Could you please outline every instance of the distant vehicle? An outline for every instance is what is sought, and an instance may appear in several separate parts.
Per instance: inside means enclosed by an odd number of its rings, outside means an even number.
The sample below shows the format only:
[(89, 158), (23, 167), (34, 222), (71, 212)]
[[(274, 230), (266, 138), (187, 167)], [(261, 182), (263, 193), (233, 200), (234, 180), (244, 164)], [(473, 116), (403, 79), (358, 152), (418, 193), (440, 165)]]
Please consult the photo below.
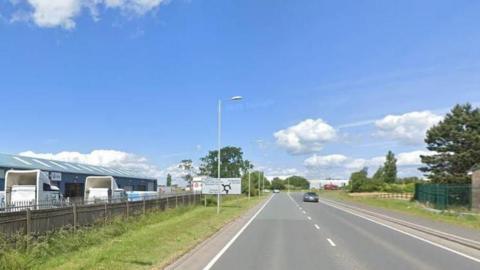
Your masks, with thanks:
[(279, 193), (281, 191), (277, 189), (275, 189), (274, 188), (273, 193)]
[(337, 190), (338, 188), (338, 186), (333, 184), (327, 184), (323, 186), (324, 190)]
[(319, 198), (317, 194), (314, 192), (308, 192), (304, 194), (303, 198), (303, 202), (319, 202)]

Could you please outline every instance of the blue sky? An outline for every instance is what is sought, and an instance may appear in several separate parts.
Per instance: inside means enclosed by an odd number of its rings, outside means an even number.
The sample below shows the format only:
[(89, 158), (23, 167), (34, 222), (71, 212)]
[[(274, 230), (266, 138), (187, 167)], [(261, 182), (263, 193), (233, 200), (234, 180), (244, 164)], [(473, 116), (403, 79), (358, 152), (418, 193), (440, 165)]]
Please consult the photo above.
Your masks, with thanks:
[(182, 158), (197, 159), (216, 146), (216, 101), (241, 94), (245, 99), (239, 103), (224, 103), (224, 144), (242, 146), (247, 157), (271, 175), (304, 174), (311, 178), (344, 177), (361, 166), (376, 167), (388, 149), (402, 155), (401, 175), (415, 175), (420, 151), (426, 151), (421, 139), (426, 128), (436, 122), (456, 103), (480, 103), (480, 22), (478, 1), (253, 1), (159, 0), (100, 0), (18, 0), (0, 2), (0, 81), (2, 128), (0, 134), (0, 151), (7, 153), (33, 152), (37, 154), (52, 153), (52, 157), (63, 151), (79, 152), (86, 161), (93, 150), (106, 149), (129, 154), (116, 160), (116, 152), (104, 159), (132, 166), (150, 165), (163, 174)]

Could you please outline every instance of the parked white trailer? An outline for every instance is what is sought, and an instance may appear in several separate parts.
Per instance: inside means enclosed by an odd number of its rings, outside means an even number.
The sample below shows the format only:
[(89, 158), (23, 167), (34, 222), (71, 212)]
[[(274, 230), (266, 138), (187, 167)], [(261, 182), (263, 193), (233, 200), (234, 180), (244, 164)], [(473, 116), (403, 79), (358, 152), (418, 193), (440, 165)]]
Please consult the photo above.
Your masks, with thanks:
[(60, 201), (61, 195), (59, 188), (50, 184), (50, 180), (47, 173), (40, 170), (10, 170), (6, 172), (5, 181), (5, 201), (7, 206), (12, 206), (14, 207), (30, 205), (42, 205), (46, 207), (49, 207)]
[(85, 185), (85, 193), (84, 198), (85, 202), (106, 201), (120, 201), (126, 198), (126, 194), (124, 190), (119, 188), (114, 177), (110, 176), (90, 176), (86, 178)]

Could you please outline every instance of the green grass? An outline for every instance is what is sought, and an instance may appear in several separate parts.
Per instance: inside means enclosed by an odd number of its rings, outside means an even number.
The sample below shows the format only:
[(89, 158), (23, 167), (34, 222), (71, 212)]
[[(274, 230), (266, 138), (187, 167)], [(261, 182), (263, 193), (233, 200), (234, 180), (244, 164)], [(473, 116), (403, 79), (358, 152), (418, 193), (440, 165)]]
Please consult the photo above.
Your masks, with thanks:
[(468, 215), (451, 212), (446, 212), (446, 211), (437, 213), (432, 211), (427, 210), (418, 203), (417, 202), (389, 199), (382, 199), (371, 197), (354, 197), (343, 191), (321, 191), (319, 194), (324, 197), (338, 200), (355, 202), (371, 206), (384, 208), (406, 214), (427, 218), (435, 221), (439, 221), (474, 229), (480, 230), (480, 215)]
[(127, 221), (123, 220), (117, 220), (108, 225), (79, 230), (75, 233), (69, 230), (53, 233), (35, 240), (31, 240), (28, 245), (26, 237), (17, 237), (14, 246), (4, 241), (0, 243), (0, 269), (135, 269), (142, 269), (161, 268), (185, 253), (207, 238), (212, 235), (226, 224), (242, 214), (247, 210), (260, 202), (262, 198), (252, 198), (250, 201), (245, 197), (225, 200), (220, 215), (216, 215), (216, 207), (188, 207), (162, 212), (150, 213), (145, 216), (132, 218)]

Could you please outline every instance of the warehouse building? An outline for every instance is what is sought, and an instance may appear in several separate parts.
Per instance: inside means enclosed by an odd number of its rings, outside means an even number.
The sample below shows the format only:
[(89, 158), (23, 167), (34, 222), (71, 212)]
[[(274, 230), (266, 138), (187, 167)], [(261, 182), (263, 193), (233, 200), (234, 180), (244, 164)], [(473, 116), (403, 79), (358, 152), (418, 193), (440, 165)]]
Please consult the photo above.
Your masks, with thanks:
[(118, 186), (126, 191), (157, 191), (157, 183), (156, 179), (131, 170), (90, 165), (51, 160), (13, 155), (0, 154), (0, 191), (4, 191), (5, 179), (6, 172), (11, 169), (20, 170), (41, 170), (47, 172), (49, 176), (52, 185), (57, 186), (61, 191), (64, 197), (82, 197), (84, 194), (84, 185), (87, 176), (113, 176), (116, 180)]

